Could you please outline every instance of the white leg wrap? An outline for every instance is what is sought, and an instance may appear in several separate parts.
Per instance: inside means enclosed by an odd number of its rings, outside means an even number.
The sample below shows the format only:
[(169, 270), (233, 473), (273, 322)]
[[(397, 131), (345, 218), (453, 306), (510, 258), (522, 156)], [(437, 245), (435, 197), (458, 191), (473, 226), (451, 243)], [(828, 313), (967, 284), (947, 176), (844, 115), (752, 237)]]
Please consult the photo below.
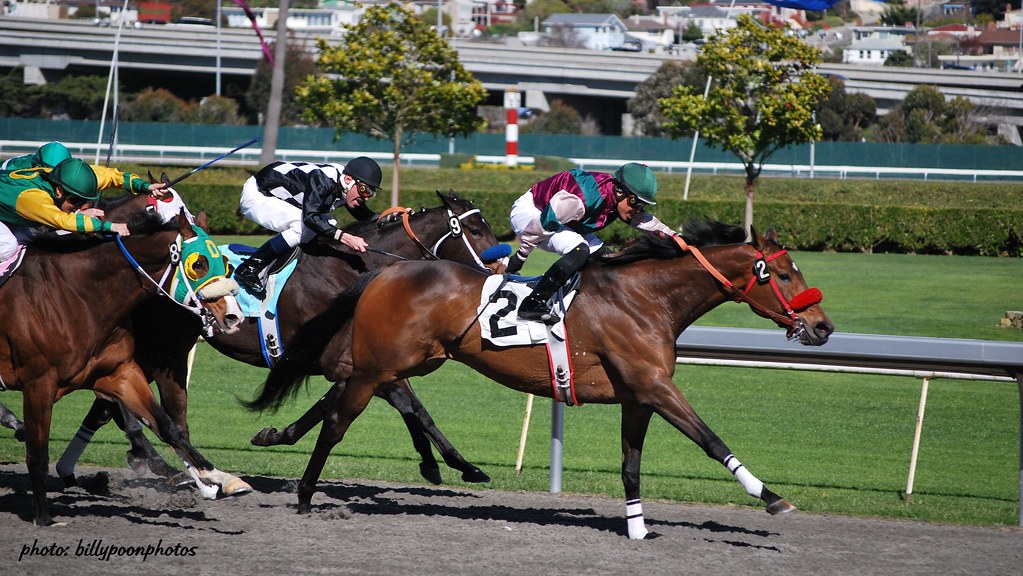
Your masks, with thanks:
[(82, 425), (65, 450), (56, 464), (56, 468), (57, 474), (61, 477), (66, 477), (73, 476), (76, 464), (96, 431)]
[(630, 539), (644, 539), (648, 532), (645, 526), (641, 501), (637, 499), (635, 500), (630, 500), (626, 502), (626, 510), (628, 533)]
[(205, 499), (213, 500), (217, 498), (219, 492), (219, 488), (217, 485), (208, 483), (197, 470), (196, 470), (187, 462), (185, 462), (185, 467), (190, 476), (192, 477), (202, 496)]
[(746, 491), (753, 497), (760, 498), (763, 492), (764, 484), (747, 470), (734, 456), (730, 454), (724, 460), (724, 464), (733, 474), (738, 480)]

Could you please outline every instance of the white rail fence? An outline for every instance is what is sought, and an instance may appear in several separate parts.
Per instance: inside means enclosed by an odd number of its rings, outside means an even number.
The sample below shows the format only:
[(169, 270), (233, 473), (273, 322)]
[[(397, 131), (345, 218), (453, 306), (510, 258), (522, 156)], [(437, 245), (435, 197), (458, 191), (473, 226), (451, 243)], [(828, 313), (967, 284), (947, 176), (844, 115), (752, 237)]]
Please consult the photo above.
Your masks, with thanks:
[[(906, 498), (911, 497), (912, 493), (929, 381), (935, 379), (956, 379), (1016, 382), (1019, 388), (1021, 410), (1020, 415), (1019, 496), (1023, 503), (1023, 342), (1013, 342), (837, 333), (823, 347), (810, 347), (786, 340), (784, 331), (691, 326), (676, 341), (677, 363), (689, 364), (890, 375), (912, 377), (922, 380), (920, 400), (907, 481)], [(552, 407), (550, 492), (561, 492), (563, 439), (563, 403), (553, 402)], [(1023, 505), (1019, 513), (1019, 525), (1023, 527)]]

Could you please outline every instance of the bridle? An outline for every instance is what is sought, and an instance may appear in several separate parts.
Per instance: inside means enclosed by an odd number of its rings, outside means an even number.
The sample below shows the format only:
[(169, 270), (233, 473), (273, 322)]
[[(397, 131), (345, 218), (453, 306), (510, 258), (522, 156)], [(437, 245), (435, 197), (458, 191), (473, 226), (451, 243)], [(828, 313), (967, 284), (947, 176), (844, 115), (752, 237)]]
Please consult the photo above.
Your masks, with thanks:
[(412, 229), (410, 222), (411, 209), (400, 207), (393, 207), (386, 210), (380, 215), (380, 221), (391, 214), (400, 213), (403, 226), (408, 236), (421, 250), (427, 259), (440, 260), (441, 258), (438, 254), (445, 242), (453, 238), (460, 238), (476, 264), (481, 268), (486, 267), (479, 255), (463, 232), (462, 221), (471, 216), (480, 214), (480, 208), (473, 208), (461, 214), (457, 214), (446, 205), (448, 232), (439, 238), (432, 247), (427, 247), (418, 237)]
[[(202, 304), (205, 300), (200, 292), (193, 289), (192, 284), (185, 275), (184, 268), (181, 264), (182, 235), (178, 233), (174, 242), (168, 245), (170, 259), (159, 280), (154, 279), (138, 262), (127, 249), (120, 235), (115, 234), (114, 238), (123, 256), (141, 277), (155, 287), (155, 293), (166, 297), (179, 306), (196, 315), (202, 322), (204, 335), (211, 336), (217, 323), (212, 313)], [(204, 285), (227, 278), (222, 276), (213, 279)], [(184, 292), (180, 300), (171, 293)], [(170, 290), (163, 288), (170, 280)]]
[[(787, 327), (787, 338), (791, 341), (802, 336), (806, 330), (805, 323), (797, 314), (820, 302), (822, 297), (819, 288), (809, 288), (798, 294), (790, 301), (786, 299), (777, 285), (771, 272), (768, 263), (788, 252), (784, 248), (766, 257), (759, 248), (754, 248), (756, 252), (751, 278), (744, 290), (740, 290), (727, 278), (711, 264), (697, 247), (689, 245), (680, 235), (675, 235), (675, 241), (683, 251), (692, 253), (702, 267), (731, 292), (736, 302), (744, 302), (774, 321)], [(769, 284), (778, 302), (785, 311), (785, 315), (779, 314), (751, 298), (749, 294), (753, 287), (759, 284)]]

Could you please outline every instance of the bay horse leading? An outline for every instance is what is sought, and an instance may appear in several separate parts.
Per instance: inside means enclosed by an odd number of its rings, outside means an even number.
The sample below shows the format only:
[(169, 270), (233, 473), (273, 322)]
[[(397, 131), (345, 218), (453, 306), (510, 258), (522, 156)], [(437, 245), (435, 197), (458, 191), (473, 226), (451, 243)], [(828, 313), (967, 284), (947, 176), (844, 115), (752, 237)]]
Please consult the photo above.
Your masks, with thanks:
[[(441, 205), (410, 213), (406, 210), (386, 211), (380, 222), (357, 222), (345, 228), (368, 241), (371, 250), (363, 254), (337, 248), (337, 244), (305, 244), (294, 272), (279, 296), (277, 314), (281, 347), (286, 350), (299, 327), (326, 309), (330, 302), (362, 273), (404, 259), (450, 259), (484, 268), (489, 263), (485, 253), (499, 244), (482, 212), (468, 200), (437, 192)], [(133, 314), (137, 361), (158, 387), (164, 408), (188, 439), (187, 403), (188, 354), (203, 328), (194, 316), (176, 309), (174, 303), (154, 298), (137, 308)], [(380, 396), (401, 413), (420, 458), (420, 474), (431, 483), (440, 484), (443, 479), (430, 445), (434, 443), (447, 465), (461, 472), (464, 482), (489, 482), (489, 476), (461, 456), (436, 425), (405, 379), (379, 391)], [(258, 367), (267, 367), (268, 359), (262, 345), (263, 335), (256, 318), (246, 318), (234, 332), (208, 335), (205, 341), (227, 357)], [(338, 384), (330, 393), (331, 397), (339, 395), (350, 372), (347, 334), (342, 334), (322, 355), (314, 372)], [(280, 430), (265, 427), (253, 439), (253, 444), (264, 446), (294, 443), (321, 421), (323, 400), (319, 401), (298, 421)], [(138, 427), (130, 424), (126, 432), (132, 444), (128, 462), (134, 467), (148, 466), (152, 471), (170, 476), (178, 472), (165, 463)], [(113, 417), (119, 416), (117, 406), (98, 399), (82, 424), (78, 438), (88, 438)], [(84, 446), (80, 443), (72, 455), (70, 448), (58, 462), (57, 471), (66, 485), (75, 484), (74, 465)]]
[[(175, 225), (165, 226), (160, 215), (142, 210), (146, 197), (138, 196), (127, 199), (140, 213), (129, 221), (130, 236), (107, 241), (91, 239), (51, 246), (41, 241), (29, 246), (22, 266), (0, 290), (0, 388), (22, 391), (26, 434), (26, 460), (33, 492), (33, 519), (36, 525), (54, 524), (46, 504), (45, 483), (48, 467), (48, 442), (53, 404), (67, 393), (80, 389), (92, 389), (98, 396), (121, 403), (168, 444), (187, 462), (196, 481), (232, 493), (240, 479), (217, 470), (188, 443), (151, 393), (146, 377), (133, 359), (134, 342), (129, 321), (132, 310), (155, 294), (169, 295), (224, 331), (232, 331), (240, 320), (240, 311), (233, 295), (238, 285), (226, 277), (226, 262), (203, 230), (191, 224), (182, 210)], [(196, 224), (205, 226), (205, 215), (200, 215)]]
[[(708, 311), (731, 299), (742, 300), (756, 313), (788, 329), (789, 336), (807, 345), (824, 345), (834, 327), (819, 305), (820, 290), (808, 289), (801, 274), (771, 229), (765, 237), (753, 230), (751, 243), (744, 243), (745, 230), (710, 221), (688, 223), (684, 238), (644, 237), (618, 253), (591, 262), (582, 272), (578, 291), (566, 316), (565, 330), (574, 378), (575, 403), (621, 403), (622, 470), (629, 538), (642, 539), (647, 534), (640, 499), (640, 465), (643, 443), (651, 416), (656, 413), (728, 468), (751, 496), (763, 499), (770, 514), (786, 513), (796, 508), (773, 492), (744, 467), (719, 437), (702, 421), (673, 382), (676, 339), (684, 329)], [(308, 512), (315, 485), (329, 452), (367, 405), (376, 390), (398, 379), (426, 375), (451, 358), (510, 388), (551, 398), (554, 393), (545, 345), (499, 348), (482, 339), (478, 312), (485, 276), (470, 269), (442, 262), (407, 262), (390, 266), (373, 277), (366, 276), (334, 304), (329, 314), (335, 323), (353, 322), (352, 374), (338, 404), (336, 417), (327, 417), (298, 490), (299, 512)], [(272, 371), (255, 406), (273, 406), (304, 379), (302, 354), (316, 355), (324, 337), (310, 330), (295, 339), (288, 357)], [(500, 312), (514, 315), (512, 302)]]

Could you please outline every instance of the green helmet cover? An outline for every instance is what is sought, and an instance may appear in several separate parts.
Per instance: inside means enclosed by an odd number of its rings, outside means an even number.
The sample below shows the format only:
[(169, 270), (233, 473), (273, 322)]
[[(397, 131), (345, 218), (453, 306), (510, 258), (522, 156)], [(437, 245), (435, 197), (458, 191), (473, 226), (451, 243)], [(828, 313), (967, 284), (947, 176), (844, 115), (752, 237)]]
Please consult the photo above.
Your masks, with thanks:
[(617, 170), (613, 175), (614, 179), (643, 202), (652, 205), (656, 204), (657, 181), (654, 173), (650, 168), (645, 165), (637, 163), (627, 163)]
[(52, 171), (52, 180), (66, 192), (80, 197), (93, 202), (98, 199), (100, 195), (97, 189), (97, 179), (95, 173), (87, 163), (78, 158), (69, 158), (58, 164)]
[(40, 167), (54, 168), (64, 160), (71, 158), (71, 155), (67, 148), (60, 142), (54, 141), (42, 145), (32, 156), (32, 162), (33, 166)]

